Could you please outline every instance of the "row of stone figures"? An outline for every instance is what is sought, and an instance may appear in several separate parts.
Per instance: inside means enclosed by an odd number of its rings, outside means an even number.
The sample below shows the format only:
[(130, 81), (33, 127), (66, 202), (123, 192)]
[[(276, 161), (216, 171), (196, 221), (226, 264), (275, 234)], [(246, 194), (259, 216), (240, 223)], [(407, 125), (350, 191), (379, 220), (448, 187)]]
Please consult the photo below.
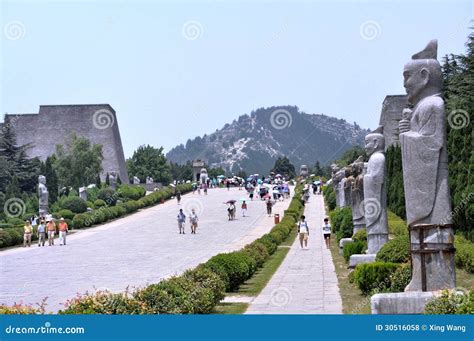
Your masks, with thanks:
[[(404, 67), (403, 74), (408, 103), (402, 113), (402, 118), (399, 122), (399, 138), (402, 154), (402, 163), (407, 222), (410, 238), (412, 277), (410, 282), (403, 293), (376, 294), (371, 299), (372, 312), (388, 314), (413, 313), (422, 313), (428, 300), (440, 294), (441, 290), (451, 290), (455, 288), (454, 237), (451, 200), (448, 184), (448, 171), (446, 121), (444, 102), (442, 96), (442, 76), (441, 67), (437, 59), (437, 41), (433, 40), (420, 52), (413, 55), (411, 60)], [(333, 182), (336, 193), (337, 206), (341, 207), (352, 206), (355, 231), (365, 224), (368, 236), (368, 255), (353, 255), (352, 263), (368, 261), (388, 239), (388, 231), (386, 209), (386, 188), (384, 139), (380, 129), (368, 135), (365, 139), (365, 145), (369, 158), (368, 163), (363, 165), (360, 159), (342, 170), (333, 165)]]
[[(133, 183), (134, 185), (138, 185), (142, 182), (141, 181), (137, 176), (133, 176)], [(152, 184), (154, 183), (154, 179), (150, 176), (147, 176), (146, 179), (146, 184)]]

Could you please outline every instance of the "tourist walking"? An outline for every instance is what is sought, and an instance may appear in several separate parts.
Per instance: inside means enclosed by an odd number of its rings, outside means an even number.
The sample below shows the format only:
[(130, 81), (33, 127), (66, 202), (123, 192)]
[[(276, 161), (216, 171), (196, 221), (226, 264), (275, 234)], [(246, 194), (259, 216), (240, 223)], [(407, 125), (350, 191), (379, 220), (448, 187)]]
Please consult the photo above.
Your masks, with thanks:
[(177, 217), (179, 232), (179, 234), (185, 234), (185, 225), (186, 217), (183, 211), (183, 209), (180, 209), (178, 214)]
[(50, 219), (52, 220), (47, 221), (46, 228), (47, 226), (48, 238), (49, 246), (53, 245), (54, 247), (54, 239), (56, 231), (56, 225), (54, 221), (54, 220)]
[(326, 246), (327, 249), (329, 249), (330, 247), (331, 226), (330, 226), (328, 217), (324, 219), (324, 224), (322, 229), (323, 231), (323, 235), (325, 240)]
[(198, 217), (196, 213), (194, 208), (193, 208), (190, 215), (189, 219), (191, 227), (191, 232), (192, 234), (196, 234), (196, 230), (198, 226)]
[(38, 226), (37, 232), (38, 236), (38, 247), (43, 246), (43, 247), (45, 246), (46, 234), (46, 229), (45, 222), (42, 220), (41, 220)]
[(246, 216), (247, 208), (247, 204), (245, 200), (244, 200), (241, 206), (242, 212), (242, 216), (244, 217)]
[(228, 212), (228, 215), (229, 221), (235, 219), (235, 214), (236, 208), (233, 202), (232, 201), (229, 205), (228, 210), (227, 208)]
[(33, 231), (33, 228), (30, 221), (28, 220), (25, 221), (24, 230), (24, 247), (29, 246), (27, 247), (31, 247), (31, 239)]
[(298, 223), (298, 231), (300, 243), (302, 250), (305, 246), (307, 248), (309, 233), (309, 227), (304, 215), (302, 215), (300, 220)]
[(266, 202), (267, 213), (270, 218), (272, 214), (272, 208), (273, 204), (271, 200), (271, 198), (268, 198)]
[(176, 197), (178, 205), (180, 204), (181, 198), (181, 193), (179, 190), (176, 195)]
[(60, 219), (59, 227), (58, 225), (59, 231), (59, 240), (60, 246), (65, 245), (66, 245), (66, 236), (68, 232), (68, 225), (62, 216)]

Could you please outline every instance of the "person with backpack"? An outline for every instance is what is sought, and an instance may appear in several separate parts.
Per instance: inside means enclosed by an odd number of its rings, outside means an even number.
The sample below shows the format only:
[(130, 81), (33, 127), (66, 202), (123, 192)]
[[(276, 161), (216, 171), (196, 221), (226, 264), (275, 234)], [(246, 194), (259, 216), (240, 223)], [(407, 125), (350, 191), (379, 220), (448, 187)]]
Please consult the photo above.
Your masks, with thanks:
[(324, 239), (326, 244), (326, 248), (329, 249), (330, 247), (330, 246), (331, 226), (330, 226), (328, 218), (325, 218), (324, 220), (324, 224), (322, 228), (323, 232)]
[(196, 234), (196, 230), (198, 225), (198, 217), (196, 213), (195, 214), (195, 209), (193, 208), (190, 215), (189, 219), (191, 228), (191, 234)]
[(185, 229), (184, 231), (185, 225), (186, 217), (183, 211), (183, 209), (180, 209), (178, 214), (177, 217), (179, 232), (179, 234), (185, 234)]
[(302, 215), (300, 220), (298, 223), (298, 231), (301, 248), (302, 250), (305, 246), (307, 248), (308, 243), (309, 231), (309, 227), (306, 220), (304, 215)]

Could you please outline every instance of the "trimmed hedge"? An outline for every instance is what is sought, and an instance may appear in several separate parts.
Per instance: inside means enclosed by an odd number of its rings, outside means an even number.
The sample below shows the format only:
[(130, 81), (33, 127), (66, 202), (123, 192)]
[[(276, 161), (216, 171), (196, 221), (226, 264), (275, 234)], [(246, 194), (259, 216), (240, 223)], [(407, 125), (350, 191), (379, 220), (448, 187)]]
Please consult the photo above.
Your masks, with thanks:
[(336, 238), (338, 243), (342, 238), (347, 238), (351, 237), (353, 233), (352, 210), (350, 207), (345, 207), (341, 208), (337, 208), (329, 214), (330, 216), (331, 224), (332, 228), (332, 232), (336, 234)]
[(145, 188), (142, 187), (137, 185), (129, 185), (126, 184), (122, 185), (118, 188), (117, 193), (120, 197), (121, 198), (125, 200), (137, 200), (145, 196), (146, 192)]
[(52, 214), (54, 218), (59, 219), (62, 217), (65, 219), (71, 220), (74, 218), (75, 214), (75, 213), (70, 210), (66, 209), (63, 209), (59, 211)]
[(352, 237), (353, 240), (356, 241), (367, 242), (367, 233), (366, 228), (363, 228), (355, 233)]
[(411, 270), (411, 265), (408, 263), (401, 265), (390, 277), (390, 292), (404, 292), (405, 287), (409, 284), (412, 275)]
[(347, 242), (344, 246), (343, 251), (343, 256), (346, 262), (348, 262), (350, 258), (351, 255), (356, 254), (361, 254), (367, 247), (367, 243), (362, 241), (356, 241), (348, 243)]
[(60, 205), (62, 209), (70, 210), (71, 211), (75, 213), (82, 213), (87, 211), (87, 205), (86, 201), (78, 197), (70, 196), (72, 197), (63, 198), (65, 199), (61, 201)]
[(375, 290), (379, 292), (381, 291), (385, 291), (390, 288), (391, 284), (390, 276), (397, 270), (400, 265), (395, 263), (377, 262), (372, 263), (358, 264), (353, 272), (352, 278), (354, 283), (359, 287), (363, 294), (368, 295)]
[(426, 304), (424, 314), (465, 314), (474, 315), (474, 291), (464, 293), (450, 292), (446, 290), (442, 293), (441, 297), (436, 298), (432, 300)]
[(390, 240), (385, 244), (382, 247), (378, 252), (376, 257), (376, 261), (390, 262), (397, 263), (404, 263), (410, 260), (410, 245), (408, 237), (403, 235)]

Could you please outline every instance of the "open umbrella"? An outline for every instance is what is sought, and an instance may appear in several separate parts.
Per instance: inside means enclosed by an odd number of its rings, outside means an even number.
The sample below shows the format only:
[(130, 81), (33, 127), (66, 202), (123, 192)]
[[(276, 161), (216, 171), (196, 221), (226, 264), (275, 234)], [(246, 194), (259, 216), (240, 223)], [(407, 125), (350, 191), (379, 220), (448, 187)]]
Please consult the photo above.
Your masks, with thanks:
[(234, 199), (230, 200), (229, 199), (226, 203), (225, 201), (225, 204), (233, 204), (238, 200), (232, 200)]

